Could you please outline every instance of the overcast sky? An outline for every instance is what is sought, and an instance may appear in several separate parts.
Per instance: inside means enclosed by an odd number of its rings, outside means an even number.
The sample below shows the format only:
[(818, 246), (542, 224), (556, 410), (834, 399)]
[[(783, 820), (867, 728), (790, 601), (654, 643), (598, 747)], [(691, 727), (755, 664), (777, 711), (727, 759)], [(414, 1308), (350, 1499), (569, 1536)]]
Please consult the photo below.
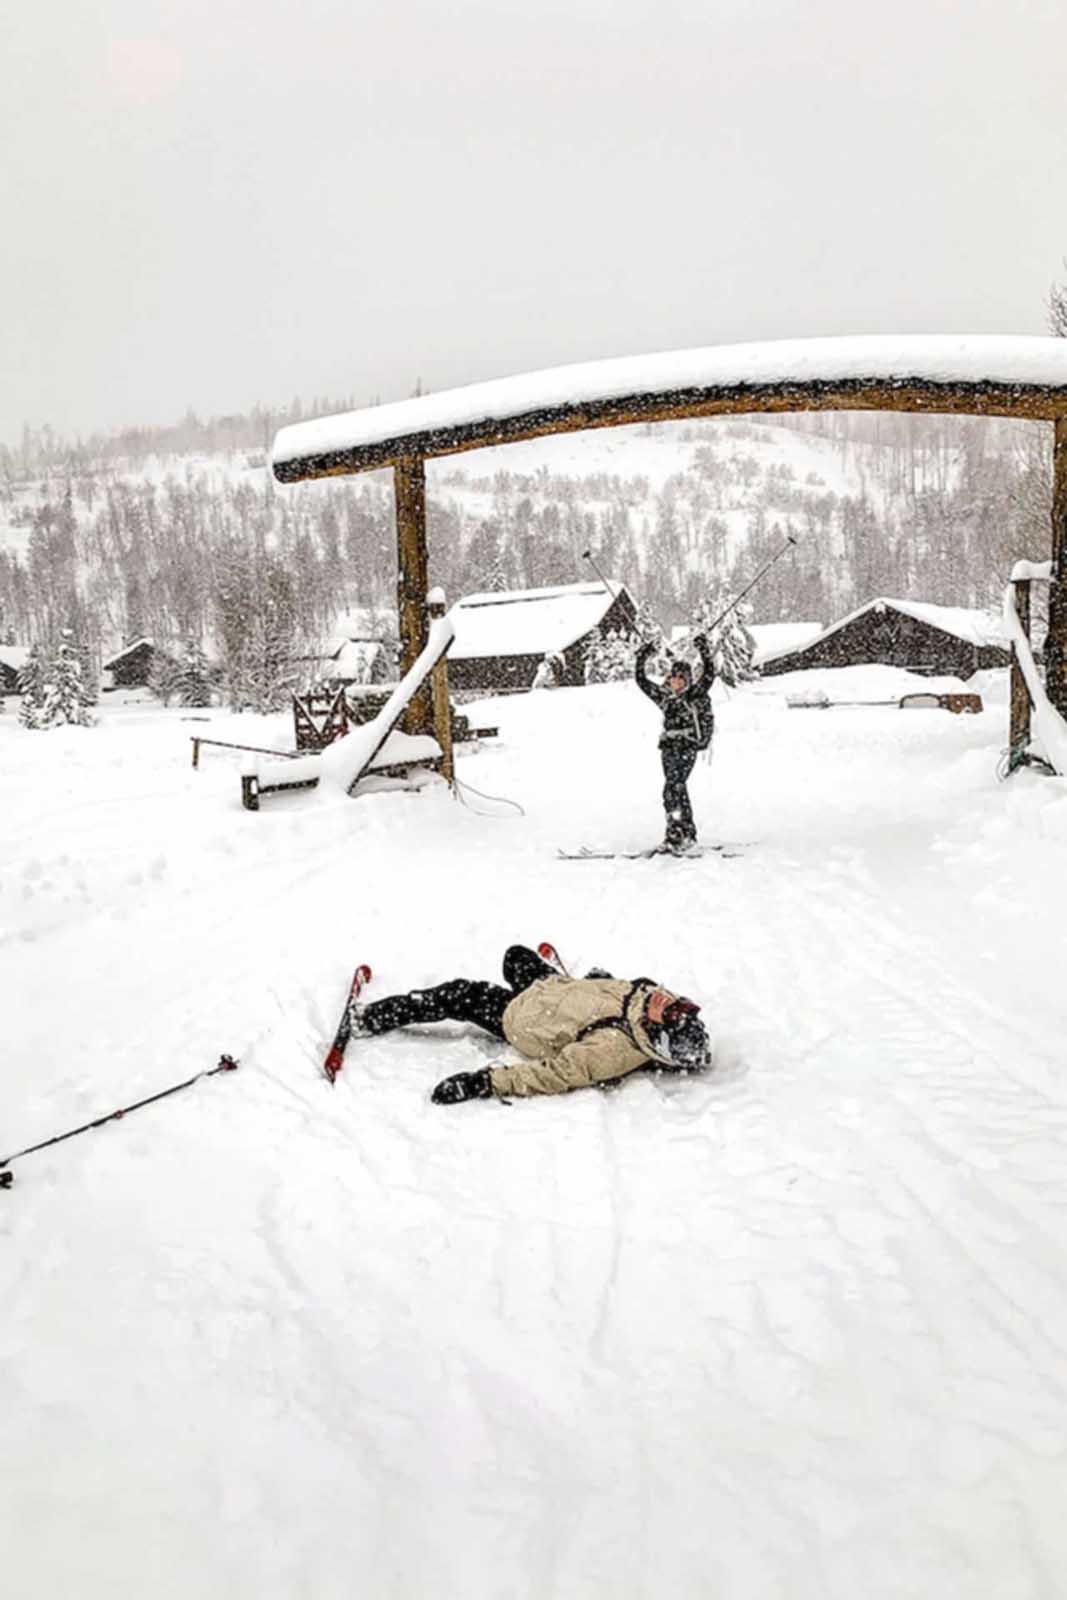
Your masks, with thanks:
[(1044, 303), (1067, 250), (1067, 7), (1059, 0), (475, 0), (161, 0), (45, 0), (4, 8), (0, 184), (0, 440), (14, 444), (24, 422), (74, 433), (321, 396), (388, 399), (564, 362), (740, 340), (856, 332), (1045, 332)]

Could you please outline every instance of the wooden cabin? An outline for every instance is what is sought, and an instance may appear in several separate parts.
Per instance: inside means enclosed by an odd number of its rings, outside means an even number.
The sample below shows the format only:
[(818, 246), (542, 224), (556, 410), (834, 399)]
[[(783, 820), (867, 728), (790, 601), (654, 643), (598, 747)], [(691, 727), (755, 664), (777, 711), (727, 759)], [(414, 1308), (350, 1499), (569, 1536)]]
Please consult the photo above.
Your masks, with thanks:
[(20, 674), (29, 658), (29, 648), (25, 646), (0, 646), (0, 696), (18, 693)]
[(102, 663), (105, 687), (109, 689), (143, 687), (147, 685), (158, 658), (162, 654), (151, 638), (141, 637)]
[(559, 658), (553, 674), (557, 686), (583, 684), (586, 652), (597, 633), (632, 631), (637, 610), (626, 588), (616, 585), (614, 595), (603, 583), (596, 581), (549, 588), (472, 595), (462, 598), (452, 610), (456, 637), (449, 655), (449, 681), (455, 692), (524, 692), (532, 688), (545, 657)]
[(883, 597), (872, 600), (830, 626), (804, 645), (764, 655), (759, 663), (763, 677), (816, 668), (831, 668), (874, 663), (895, 666), (926, 676), (952, 675), (966, 680), (978, 670), (1008, 666), (1010, 659), (1009, 641), (1002, 620), (979, 611)]

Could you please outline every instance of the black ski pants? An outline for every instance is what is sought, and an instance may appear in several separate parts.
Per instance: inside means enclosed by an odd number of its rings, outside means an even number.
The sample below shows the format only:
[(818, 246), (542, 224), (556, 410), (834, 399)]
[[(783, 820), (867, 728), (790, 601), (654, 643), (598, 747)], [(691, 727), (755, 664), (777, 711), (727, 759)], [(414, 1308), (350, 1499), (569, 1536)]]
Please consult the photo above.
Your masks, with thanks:
[(695, 745), (679, 739), (670, 741), (660, 746), (664, 778), (663, 799), (668, 836), (680, 835), (688, 839), (696, 839), (696, 830), (687, 786), (698, 752)]
[(436, 986), (387, 997), (367, 1005), (361, 1013), (361, 1024), (369, 1034), (379, 1034), (412, 1024), (452, 1020), (474, 1023), (497, 1038), (505, 1038), (502, 1023), (504, 1011), (513, 999), (537, 980), (554, 974), (554, 969), (532, 950), (516, 945), (508, 948), (503, 960), (503, 974), (507, 987), (477, 980), (455, 979)]

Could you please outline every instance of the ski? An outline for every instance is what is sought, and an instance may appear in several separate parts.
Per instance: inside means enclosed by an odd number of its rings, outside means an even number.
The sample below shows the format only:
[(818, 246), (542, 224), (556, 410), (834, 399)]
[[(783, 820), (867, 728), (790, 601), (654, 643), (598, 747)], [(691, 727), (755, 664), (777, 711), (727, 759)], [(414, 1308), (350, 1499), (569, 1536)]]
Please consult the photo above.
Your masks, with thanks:
[(333, 1043), (324, 1061), (324, 1072), (332, 1084), (342, 1068), (345, 1051), (351, 1035), (355, 1019), (358, 1014), (359, 1002), (363, 989), (373, 976), (369, 966), (361, 964), (354, 971), (344, 1009)]
[(546, 963), (554, 968), (560, 975), (569, 976), (566, 966), (553, 945), (546, 940), (537, 945), (537, 953)]
[(558, 858), (566, 860), (647, 860), (662, 856), (681, 860), (695, 859), (714, 854), (728, 860), (743, 855), (746, 845), (739, 843), (721, 843), (712, 845), (697, 845), (676, 851), (662, 845), (638, 851), (614, 851), (600, 850), (589, 847), (580, 847), (577, 851), (557, 850)]

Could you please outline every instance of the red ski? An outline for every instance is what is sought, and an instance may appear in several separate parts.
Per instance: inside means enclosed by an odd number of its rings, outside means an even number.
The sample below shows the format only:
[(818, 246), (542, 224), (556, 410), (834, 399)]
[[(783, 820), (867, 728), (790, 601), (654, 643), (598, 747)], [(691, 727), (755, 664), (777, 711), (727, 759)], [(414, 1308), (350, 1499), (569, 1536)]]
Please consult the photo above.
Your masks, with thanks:
[(342, 1069), (345, 1050), (350, 1039), (354, 1020), (358, 1012), (359, 1001), (363, 989), (373, 976), (369, 966), (362, 964), (355, 968), (343, 1014), (332, 1045), (324, 1062), (324, 1070), (331, 1084)]
[(543, 941), (537, 947), (537, 952), (544, 961), (556, 969), (561, 975), (570, 976), (564, 963), (553, 945), (547, 941)]

